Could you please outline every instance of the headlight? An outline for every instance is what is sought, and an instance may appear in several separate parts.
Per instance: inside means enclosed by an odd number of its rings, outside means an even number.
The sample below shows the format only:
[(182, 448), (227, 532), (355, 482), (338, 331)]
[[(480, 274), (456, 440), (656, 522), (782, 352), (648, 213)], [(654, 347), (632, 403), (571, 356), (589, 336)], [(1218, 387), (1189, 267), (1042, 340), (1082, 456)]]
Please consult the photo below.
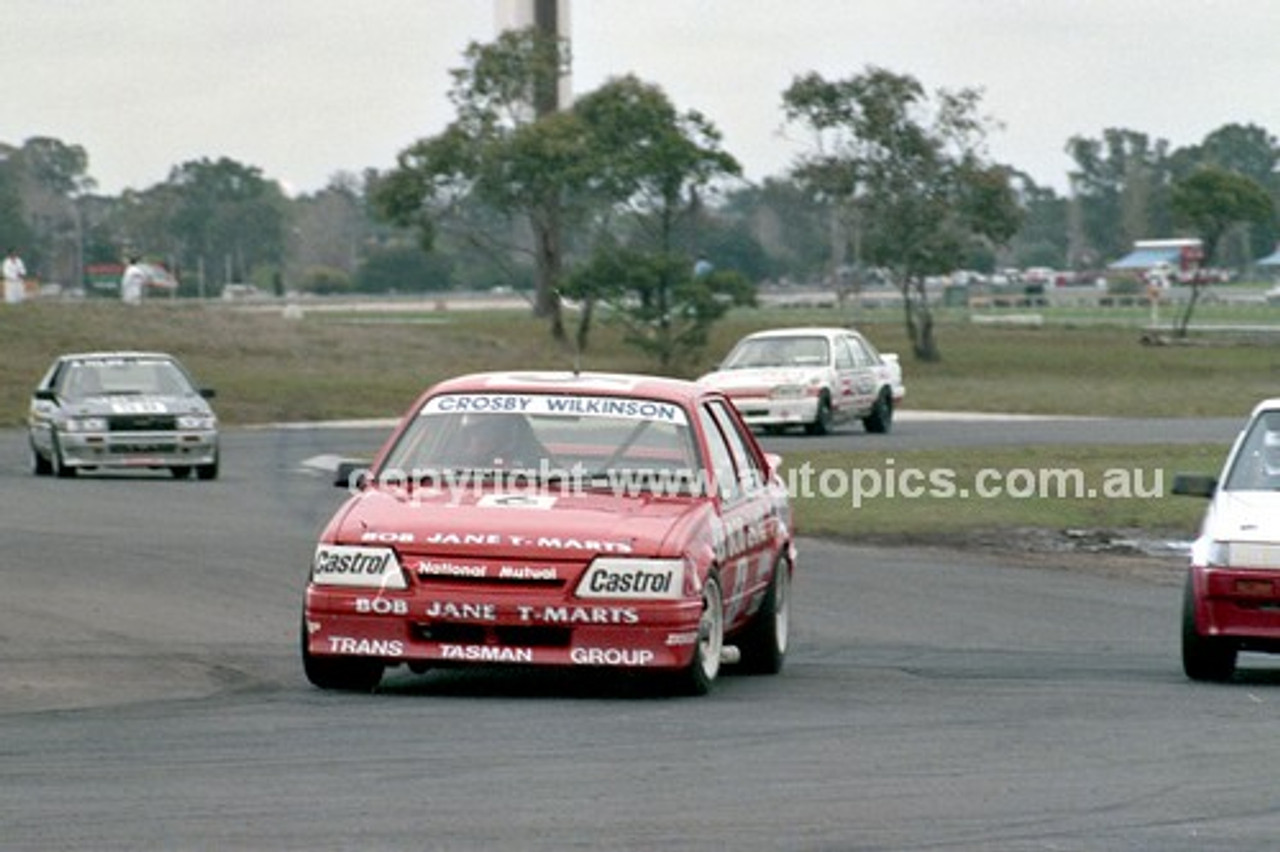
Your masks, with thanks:
[(579, 582), (576, 591), (577, 596), (584, 598), (617, 598), (663, 600), (684, 598), (685, 561), (677, 559), (640, 559), (599, 557), (593, 561)]
[(395, 551), (389, 548), (334, 545), (321, 544), (316, 548), (311, 571), (311, 581), (318, 585), (346, 586), (391, 589), (406, 589), (407, 584)]
[(177, 427), (181, 430), (213, 430), (216, 426), (216, 417), (211, 414), (188, 414), (177, 417)]
[(91, 417), (71, 417), (66, 420), (63, 427), (69, 432), (104, 432), (108, 430), (108, 423), (107, 418), (99, 416)]
[(1207, 567), (1212, 567), (1223, 568), (1230, 567), (1231, 550), (1231, 546), (1230, 542), (1214, 540), (1209, 543), (1206, 553), (1206, 563)]

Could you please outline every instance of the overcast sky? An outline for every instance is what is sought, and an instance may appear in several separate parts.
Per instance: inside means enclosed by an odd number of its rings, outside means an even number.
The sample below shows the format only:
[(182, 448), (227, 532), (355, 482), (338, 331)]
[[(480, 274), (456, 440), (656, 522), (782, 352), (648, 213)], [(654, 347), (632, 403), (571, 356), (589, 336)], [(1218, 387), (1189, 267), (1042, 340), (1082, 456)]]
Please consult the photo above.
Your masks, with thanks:
[[(912, 75), (929, 88), (981, 87), (986, 111), (1004, 126), (992, 139), (993, 156), (1062, 191), (1070, 164), (1063, 147), (1072, 135), (1098, 137), (1106, 127), (1126, 127), (1182, 147), (1227, 123), (1253, 123), (1280, 135), (1280, 0), (576, 0), (571, 7), (575, 90), (585, 91), (628, 71), (662, 87), (680, 110), (699, 109), (717, 125), (751, 180), (782, 173), (805, 147), (802, 134), (783, 135), (780, 94), (796, 75), (816, 71), (829, 79), (851, 76), (871, 64)], [(0, 108), (0, 141), (17, 145), (34, 136), (50, 136), (87, 149), (90, 173), (104, 194), (151, 187), (188, 159), (231, 157), (298, 193), (320, 190), (336, 172), (390, 167), (408, 142), (440, 132), (453, 115), (445, 93), (467, 43), (494, 39), (496, 19), (493, 0), (4, 0), (0, 31), (0, 75), (6, 102)]]

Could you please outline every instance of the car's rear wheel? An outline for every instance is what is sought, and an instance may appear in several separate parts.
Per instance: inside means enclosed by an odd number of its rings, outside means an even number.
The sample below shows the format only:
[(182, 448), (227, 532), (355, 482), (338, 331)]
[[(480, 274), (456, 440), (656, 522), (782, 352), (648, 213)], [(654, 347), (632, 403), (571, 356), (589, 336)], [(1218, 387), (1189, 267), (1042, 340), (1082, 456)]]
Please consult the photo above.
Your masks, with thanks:
[(1233, 640), (1204, 636), (1198, 632), (1195, 621), (1195, 604), (1194, 581), (1189, 574), (1184, 589), (1181, 647), (1184, 672), (1188, 678), (1199, 681), (1222, 682), (1229, 680), (1234, 673), (1238, 654), (1237, 644)]
[(724, 622), (723, 597), (719, 579), (715, 574), (710, 574), (704, 584), (702, 594), (702, 612), (698, 627), (693, 659), (691, 663), (679, 676), (676, 684), (678, 691), (690, 695), (704, 695), (709, 692), (719, 673), (724, 643)]
[(359, 692), (371, 692), (380, 682), (385, 666), (381, 661), (364, 658), (314, 656), (309, 651), (307, 634), (304, 621), (301, 633), (301, 649), (304, 671), (309, 682), (320, 689)]
[(738, 644), (741, 654), (741, 669), (746, 672), (771, 675), (779, 673), (782, 669), (789, 643), (791, 566), (787, 559), (781, 558), (775, 566), (774, 575), (764, 601), (752, 622), (742, 636)]
[(891, 431), (894, 411), (892, 399), (887, 390), (881, 392), (869, 415), (863, 419), (864, 427), (868, 433), (884, 434)]
[(824, 390), (820, 395), (815, 419), (805, 427), (807, 432), (812, 435), (826, 435), (831, 431), (833, 424), (833, 414), (829, 394)]

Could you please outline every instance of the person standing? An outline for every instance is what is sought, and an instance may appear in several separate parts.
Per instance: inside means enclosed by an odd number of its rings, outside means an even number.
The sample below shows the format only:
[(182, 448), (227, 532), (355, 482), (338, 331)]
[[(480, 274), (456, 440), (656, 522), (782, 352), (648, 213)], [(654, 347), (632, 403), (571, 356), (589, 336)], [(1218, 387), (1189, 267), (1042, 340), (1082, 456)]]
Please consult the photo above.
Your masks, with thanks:
[(148, 274), (141, 264), (139, 257), (129, 257), (128, 264), (123, 273), (120, 287), (122, 301), (127, 304), (139, 304), (142, 298), (143, 288), (148, 278)]
[(10, 248), (3, 262), (2, 274), (4, 281), (4, 299), (7, 304), (16, 304), (22, 302), (25, 296), (25, 283), (26, 269), (23, 262), (17, 253), (16, 249)]

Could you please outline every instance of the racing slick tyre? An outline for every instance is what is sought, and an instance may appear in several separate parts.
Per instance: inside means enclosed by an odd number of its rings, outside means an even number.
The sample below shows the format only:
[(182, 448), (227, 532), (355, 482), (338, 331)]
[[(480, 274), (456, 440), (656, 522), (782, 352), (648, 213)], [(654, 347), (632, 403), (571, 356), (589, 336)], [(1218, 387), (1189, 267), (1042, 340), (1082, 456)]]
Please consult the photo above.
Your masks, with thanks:
[(76, 476), (77, 471), (76, 468), (67, 466), (64, 461), (60, 445), (58, 441), (56, 433), (51, 436), (51, 450), (50, 469), (52, 474), (58, 478), (70, 478)]
[(1230, 680), (1235, 670), (1238, 652), (1236, 644), (1232, 641), (1214, 637), (1206, 637), (1198, 632), (1195, 622), (1195, 599), (1192, 576), (1188, 575), (1184, 591), (1181, 643), (1181, 653), (1184, 672), (1188, 678), (1198, 681), (1223, 682)]
[(702, 613), (698, 628), (698, 634), (691, 665), (677, 675), (675, 683), (676, 691), (689, 695), (700, 696), (708, 693), (719, 673), (724, 642), (724, 620), (723, 597), (718, 575), (710, 574), (704, 584), (702, 594)]
[(830, 396), (824, 389), (819, 398), (818, 406), (814, 421), (805, 425), (805, 429), (808, 434), (820, 436), (828, 434), (832, 430), (833, 420), (833, 413), (831, 407)]
[(774, 675), (782, 670), (789, 642), (791, 566), (788, 559), (782, 558), (776, 563), (773, 578), (763, 603), (753, 620), (737, 643), (741, 654), (740, 670), (748, 673)]
[(49, 476), (52, 472), (52, 467), (50, 461), (40, 454), (32, 442), (30, 448), (31, 455), (32, 471), (35, 476)]
[(893, 417), (893, 405), (892, 398), (887, 390), (883, 390), (877, 399), (870, 413), (863, 420), (865, 430), (869, 433), (882, 434), (891, 432)]
[(192, 469), (190, 466), (173, 466), (169, 469), (172, 475), (175, 479), (185, 479), (189, 477)]
[(301, 650), (305, 675), (311, 684), (321, 689), (357, 692), (371, 692), (376, 688), (382, 677), (384, 666), (381, 661), (362, 658), (340, 657), (319, 657), (311, 655), (307, 646), (307, 635), (304, 621), (301, 633)]

